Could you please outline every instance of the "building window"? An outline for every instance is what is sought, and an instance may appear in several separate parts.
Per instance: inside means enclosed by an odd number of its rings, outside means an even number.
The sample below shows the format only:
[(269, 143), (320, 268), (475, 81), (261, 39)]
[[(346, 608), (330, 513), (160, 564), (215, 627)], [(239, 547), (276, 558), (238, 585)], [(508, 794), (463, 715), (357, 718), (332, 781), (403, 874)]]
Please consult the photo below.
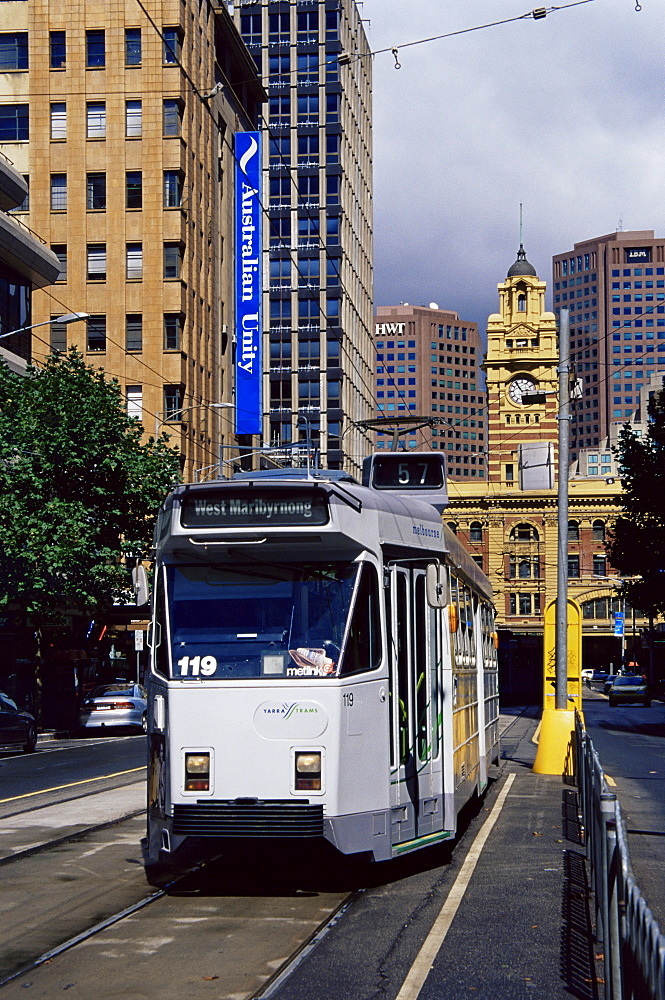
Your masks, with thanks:
[(284, 246), (288, 247), (290, 244), (290, 217), (285, 217), (271, 218), (269, 223), (270, 245), (272, 247)]
[(142, 386), (138, 385), (126, 385), (126, 395), (127, 417), (141, 420), (143, 415), (142, 408)]
[(87, 321), (87, 351), (92, 352), (102, 352), (106, 350), (106, 316), (102, 315), (95, 315), (89, 317)]
[(600, 520), (594, 520), (592, 527), (592, 539), (595, 541), (605, 541), (605, 523)]
[(576, 554), (568, 554), (568, 578), (579, 578), (580, 574), (580, 557)]
[(177, 137), (181, 135), (182, 110), (182, 105), (180, 100), (173, 98), (169, 98), (163, 100), (163, 135), (169, 137)]
[(541, 610), (541, 597), (539, 593), (513, 593), (509, 595), (509, 613), (512, 615), (518, 615), (528, 616), (540, 614)]
[(456, 535), (457, 533), (457, 523), (453, 521), (449, 521), (447, 522), (446, 523), (448, 528), (450, 529), (452, 533)]
[(300, 43), (314, 44), (318, 43), (318, 9), (313, 10), (297, 12), (297, 41)]
[(67, 114), (65, 102), (54, 102), (50, 104), (50, 136), (51, 140), (62, 140), (66, 139), (67, 131)]
[(55, 322), (56, 317), (52, 316), (50, 327), (50, 346), (52, 351), (57, 351), (63, 353), (67, 351), (67, 325), (62, 323)]
[(162, 32), (163, 44), (163, 63), (169, 65), (175, 65), (179, 63), (181, 55), (182, 45), (182, 37), (180, 29), (176, 27), (165, 27)]
[(142, 60), (141, 32), (141, 28), (125, 28), (125, 65), (132, 66), (140, 65)]
[(8, 210), (8, 214), (17, 214), (29, 212), (30, 206), (29, 175), (23, 174), (23, 179), (28, 189), (22, 201), (14, 207)]
[(50, 31), (50, 68), (55, 69), (64, 69), (66, 64), (66, 32), (60, 30)]
[(6, 143), (20, 141), (25, 141), (29, 139), (29, 104), (2, 104), (0, 108), (0, 142)]
[(126, 274), (127, 280), (138, 280), (143, 278), (143, 262), (142, 243), (128, 243), (126, 246)]
[(126, 174), (126, 207), (129, 209), (138, 209), (142, 208), (142, 171), (128, 171)]
[(579, 542), (579, 526), (578, 522), (574, 521), (568, 521), (568, 541)]
[(605, 577), (607, 574), (607, 560), (605, 556), (601, 555), (593, 555), (593, 575)]
[(165, 385), (163, 389), (163, 401), (164, 421), (172, 421), (182, 419), (184, 393), (182, 385)]
[(240, 28), (243, 39), (247, 45), (261, 45), (262, 41), (261, 28), (261, 13), (254, 13), (250, 14), (242, 14), (240, 20)]
[(471, 542), (478, 543), (482, 542), (482, 525), (480, 521), (475, 521), (471, 523), (469, 533), (469, 538)]
[(164, 314), (164, 350), (180, 350), (181, 345), (182, 317), (180, 313)]
[(142, 100), (128, 100), (126, 103), (126, 137), (140, 137), (142, 134)]
[(511, 555), (509, 559), (509, 578), (513, 579), (517, 578), (522, 579), (538, 579), (540, 576), (540, 562), (538, 556), (519, 556)]
[(334, 164), (339, 163), (340, 153), (340, 142), (341, 136), (334, 134), (326, 136), (326, 164)]
[(87, 102), (86, 109), (86, 132), (87, 138), (105, 138), (106, 134), (106, 106), (105, 102)]
[(142, 350), (142, 315), (138, 314), (128, 314), (126, 318), (126, 350), (129, 352), (138, 352)]
[(103, 68), (105, 65), (105, 33), (103, 29), (91, 29), (86, 31), (86, 66), (89, 68)]
[(106, 210), (106, 173), (88, 173), (86, 182), (87, 200), (87, 210)]
[(23, 70), (28, 69), (28, 32), (0, 32), (0, 71)]
[(66, 174), (51, 174), (50, 183), (50, 199), (51, 211), (66, 211), (67, 207), (67, 178)]
[(164, 172), (164, 188), (163, 195), (165, 208), (180, 208), (182, 203), (183, 179), (183, 175), (181, 171), (177, 170), (168, 170)]
[(511, 541), (539, 541), (539, 534), (537, 530), (533, 525), (526, 523), (520, 523), (513, 527), (509, 536)]
[(166, 242), (163, 248), (163, 265), (164, 279), (179, 279), (181, 275), (182, 251), (180, 242)]
[(300, 94), (297, 99), (297, 122), (302, 125), (307, 124), (318, 124), (319, 116), (319, 99), (318, 94)]
[(107, 264), (105, 243), (87, 244), (87, 280), (101, 281), (106, 280)]
[(291, 191), (290, 178), (288, 175), (284, 176), (277, 176), (271, 175), (269, 181), (269, 204), (274, 207), (277, 206), (282, 206), (289, 207), (291, 199)]
[(66, 245), (57, 244), (59, 245), (52, 245), (51, 249), (57, 258), (60, 266), (60, 271), (56, 280), (58, 282), (67, 282), (67, 249)]

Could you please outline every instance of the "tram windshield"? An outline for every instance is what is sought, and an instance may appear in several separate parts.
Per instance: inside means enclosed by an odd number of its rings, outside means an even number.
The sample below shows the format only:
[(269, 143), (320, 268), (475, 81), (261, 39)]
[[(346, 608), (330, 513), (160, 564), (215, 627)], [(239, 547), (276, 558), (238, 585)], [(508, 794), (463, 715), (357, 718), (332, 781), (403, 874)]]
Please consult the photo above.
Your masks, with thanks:
[[(380, 647), (377, 599), (368, 595), (375, 592), (375, 571), (371, 566), (371, 582), (367, 583), (368, 574), (356, 563), (320, 563), (295, 565), (167, 566), (167, 603), (170, 619), (172, 677), (212, 679), (329, 677), (339, 672), (347, 623), (359, 574), (357, 606), (363, 605), (363, 624), (350, 630), (361, 635), (363, 650), (350, 652), (346, 658), (349, 672), (378, 666), (377, 651)], [(370, 633), (375, 638), (364, 655)], [(364, 667), (357, 662), (361, 656)]]

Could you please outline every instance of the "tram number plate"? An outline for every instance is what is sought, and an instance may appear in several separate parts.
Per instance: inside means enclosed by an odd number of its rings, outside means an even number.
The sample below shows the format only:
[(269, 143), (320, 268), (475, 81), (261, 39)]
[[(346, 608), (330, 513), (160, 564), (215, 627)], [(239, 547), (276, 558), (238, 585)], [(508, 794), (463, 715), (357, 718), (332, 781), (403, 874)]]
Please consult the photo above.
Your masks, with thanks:
[(180, 676), (184, 677), (191, 676), (213, 676), (217, 670), (217, 658), (211, 655), (205, 656), (185, 656), (178, 660), (177, 664), (180, 669)]

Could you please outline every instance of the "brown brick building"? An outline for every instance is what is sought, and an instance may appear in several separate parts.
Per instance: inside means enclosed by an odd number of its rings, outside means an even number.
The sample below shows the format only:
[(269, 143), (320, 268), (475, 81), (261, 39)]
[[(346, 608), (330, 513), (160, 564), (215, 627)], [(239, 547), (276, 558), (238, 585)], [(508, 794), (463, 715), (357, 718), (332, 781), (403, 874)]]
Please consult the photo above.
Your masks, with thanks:
[[(383, 418), (397, 426), (406, 418), (423, 417), (423, 423), (431, 418), (431, 425), (412, 426), (408, 433), (400, 437), (400, 448), (445, 451), (449, 477), (453, 479), (483, 479), (486, 473), (486, 434), (485, 393), (481, 384), (482, 344), (476, 323), (460, 319), (456, 312), (440, 309), (436, 306), (421, 307), (405, 305), (378, 307), (375, 312), (375, 372), (376, 418)], [(393, 441), (390, 428), (377, 434), (377, 448), (389, 449)]]

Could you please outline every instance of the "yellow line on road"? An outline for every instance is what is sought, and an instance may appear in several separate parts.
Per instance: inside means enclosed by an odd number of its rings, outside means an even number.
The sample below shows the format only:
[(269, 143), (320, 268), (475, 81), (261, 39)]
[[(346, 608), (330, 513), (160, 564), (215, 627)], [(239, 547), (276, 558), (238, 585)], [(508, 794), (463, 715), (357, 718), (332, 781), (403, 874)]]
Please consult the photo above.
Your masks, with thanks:
[(38, 795), (74, 787), (83, 784), (112, 778), (145, 770), (145, 766), (135, 768), (115, 773), (82, 780), (71, 783), (31, 792), (21, 795), (3, 799), (0, 799), (0, 804), (2, 804)]
[(417, 1000), (423, 986), (464, 895), (488, 837), (498, 818), (515, 777), (514, 773), (508, 776), (505, 784), (498, 797), (488, 818), (476, 836), (453, 886), (438, 915), (395, 1000)]
[(616, 787), (616, 783), (614, 779), (605, 773), (605, 779), (608, 785), (612, 787)]

